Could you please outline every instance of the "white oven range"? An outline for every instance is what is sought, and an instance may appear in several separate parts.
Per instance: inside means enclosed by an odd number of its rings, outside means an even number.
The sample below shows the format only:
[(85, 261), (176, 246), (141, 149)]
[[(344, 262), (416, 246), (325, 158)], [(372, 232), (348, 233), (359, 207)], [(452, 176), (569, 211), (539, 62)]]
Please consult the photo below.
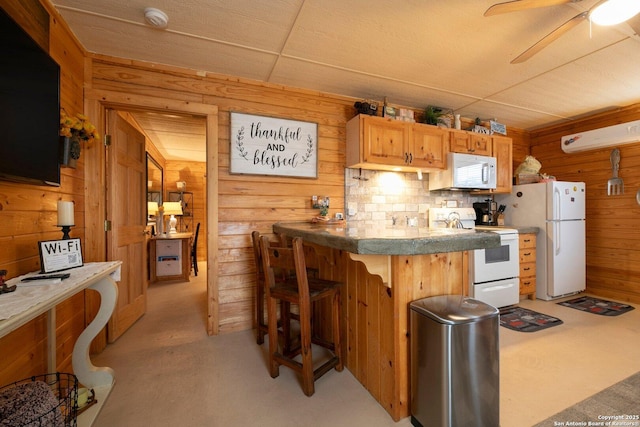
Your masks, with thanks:
[(430, 208), (429, 213), (429, 228), (441, 228), (449, 226), (452, 220), (458, 219), (463, 228), (472, 228), (499, 233), (501, 241), (501, 246), (496, 248), (470, 250), (469, 259), (469, 279), (470, 283), (469, 296), (498, 308), (519, 304), (519, 238), (517, 230), (502, 227), (480, 226), (475, 226), (475, 210), (471, 208)]

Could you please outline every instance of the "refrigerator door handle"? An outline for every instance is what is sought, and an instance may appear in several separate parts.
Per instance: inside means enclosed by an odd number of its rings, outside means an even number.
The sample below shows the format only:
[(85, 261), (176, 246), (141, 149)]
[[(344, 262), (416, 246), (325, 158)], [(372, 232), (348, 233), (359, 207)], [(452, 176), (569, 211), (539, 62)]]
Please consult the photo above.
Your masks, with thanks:
[(561, 214), (561, 194), (559, 188), (555, 187), (554, 186), (553, 197), (553, 209), (552, 216), (553, 214), (552, 220), (558, 220), (562, 219)]
[(561, 247), (560, 236), (560, 231), (559, 233), (560, 224), (558, 221), (554, 221), (553, 224), (553, 235), (554, 249), (555, 255), (559, 255)]

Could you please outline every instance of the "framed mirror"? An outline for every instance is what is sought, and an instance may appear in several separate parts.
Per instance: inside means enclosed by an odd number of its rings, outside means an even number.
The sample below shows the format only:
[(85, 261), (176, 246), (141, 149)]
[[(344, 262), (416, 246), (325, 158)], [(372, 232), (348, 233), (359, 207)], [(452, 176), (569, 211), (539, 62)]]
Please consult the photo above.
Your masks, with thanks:
[[(152, 202), (157, 204), (155, 206), (161, 205), (163, 200), (163, 170), (159, 163), (147, 152), (146, 172), (147, 182), (147, 202)], [(153, 220), (152, 216), (155, 216), (155, 212), (149, 212), (149, 207), (150, 203), (147, 203), (147, 218), (148, 222)]]

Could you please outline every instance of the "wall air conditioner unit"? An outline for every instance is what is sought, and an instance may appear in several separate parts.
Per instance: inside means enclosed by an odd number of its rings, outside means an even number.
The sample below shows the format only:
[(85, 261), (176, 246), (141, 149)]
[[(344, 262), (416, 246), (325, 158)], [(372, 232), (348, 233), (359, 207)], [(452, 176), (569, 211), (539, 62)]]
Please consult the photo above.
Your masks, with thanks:
[(569, 135), (561, 137), (561, 147), (564, 152), (571, 153), (608, 147), (631, 143), (640, 141), (640, 120), (630, 122), (593, 130)]

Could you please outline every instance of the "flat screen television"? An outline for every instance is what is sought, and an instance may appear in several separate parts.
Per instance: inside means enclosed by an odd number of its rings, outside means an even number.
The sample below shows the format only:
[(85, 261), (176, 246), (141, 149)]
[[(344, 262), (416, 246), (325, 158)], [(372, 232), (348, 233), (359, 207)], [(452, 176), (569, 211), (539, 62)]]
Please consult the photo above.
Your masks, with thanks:
[(40, 185), (60, 186), (60, 168), (59, 161), (60, 139), (59, 135), (60, 107), (60, 66), (0, 7), (0, 179)]

